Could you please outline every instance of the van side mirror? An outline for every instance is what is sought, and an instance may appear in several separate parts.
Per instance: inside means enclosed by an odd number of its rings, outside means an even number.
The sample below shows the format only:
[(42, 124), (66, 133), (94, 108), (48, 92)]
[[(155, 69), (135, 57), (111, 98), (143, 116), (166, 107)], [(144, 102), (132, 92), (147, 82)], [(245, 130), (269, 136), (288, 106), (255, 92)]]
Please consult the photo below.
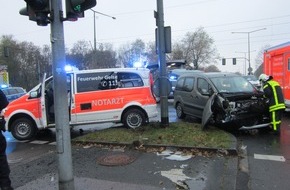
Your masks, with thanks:
[(208, 92), (211, 97), (214, 93), (213, 89), (210, 87)]
[(204, 92), (200, 93), (205, 96), (210, 96), (210, 95), (209, 91)]
[(210, 89), (205, 90), (207, 89), (202, 89), (201, 92), (202, 95), (206, 96), (210, 96), (214, 93), (212, 88), (208, 88)]
[(34, 91), (30, 92), (29, 96), (30, 94), (30, 98), (37, 98), (38, 96), (38, 92), (37, 91)]

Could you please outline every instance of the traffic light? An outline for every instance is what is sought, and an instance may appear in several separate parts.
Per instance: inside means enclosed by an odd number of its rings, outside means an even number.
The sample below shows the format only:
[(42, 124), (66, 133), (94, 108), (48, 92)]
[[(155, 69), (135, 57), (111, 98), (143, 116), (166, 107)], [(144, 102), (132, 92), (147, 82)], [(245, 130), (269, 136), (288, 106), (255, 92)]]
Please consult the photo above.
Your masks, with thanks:
[(236, 65), (236, 58), (233, 58), (233, 65)]
[(24, 0), (27, 4), (27, 6), (19, 11), (20, 14), (25, 16), (29, 16), (29, 20), (36, 21), (38, 26), (47, 26), (50, 22), (48, 14), (50, 14), (50, 7), (49, 0)]
[(97, 4), (96, 0), (66, 0), (66, 20), (71, 21), (77, 21), (78, 18), (84, 17), (84, 11), (93, 7)]
[(226, 59), (224, 57), (222, 60), (222, 65), (226, 65)]
[(5, 57), (9, 57), (10, 54), (9, 47), (4, 46), (4, 55)]

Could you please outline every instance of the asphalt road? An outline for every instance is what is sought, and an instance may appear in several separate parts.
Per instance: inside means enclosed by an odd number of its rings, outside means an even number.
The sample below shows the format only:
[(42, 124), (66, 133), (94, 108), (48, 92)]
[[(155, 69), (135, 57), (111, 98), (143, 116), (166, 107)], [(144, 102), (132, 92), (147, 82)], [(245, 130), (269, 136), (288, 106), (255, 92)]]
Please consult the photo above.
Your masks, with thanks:
[(240, 168), (238, 173), (237, 184), (237, 189), (242, 190), (271, 190), (275, 189), (284, 190), (288, 190), (290, 185), (289, 177), (290, 165), (290, 112), (285, 112), (281, 127), (281, 133), (280, 137), (272, 134), (266, 133), (259, 133), (251, 135), (249, 134), (241, 134), (237, 136), (238, 140), (239, 140), (240, 152), (241, 155), (239, 160)]
[[(167, 173), (182, 172), (187, 179), (186, 184), (193, 189), (218, 189), (261, 190), (274, 189), (287, 190), (290, 184), (288, 178), (290, 167), (289, 161), (290, 155), (290, 114), (289, 112), (284, 115), (281, 130), (283, 134), (279, 137), (266, 133), (248, 134), (250, 133), (239, 133), (235, 134), (238, 140), (240, 149), (238, 157), (226, 157), (218, 155), (207, 156), (203, 155), (197, 155), (186, 161), (169, 160), (164, 156), (159, 156), (155, 153), (151, 152), (130, 151), (106, 149), (98, 147), (73, 147), (74, 176), (83, 178), (96, 179), (103, 181), (112, 181), (124, 184), (137, 184), (147, 187), (151, 187), (159, 189), (175, 189), (176, 185), (171, 178), (166, 177), (160, 173)], [(56, 183), (53, 177), (57, 174), (57, 160), (55, 152), (55, 136), (54, 129), (40, 133), (35, 141), (30, 141), (20, 142), (12, 138), (10, 133), (6, 133), (8, 144), (7, 152), (9, 161), (11, 168), (11, 175), (14, 186), (20, 189), (26, 184), (42, 176), (50, 176), (48, 181)], [(111, 167), (99, 165), (97, 162), (98, 158), (104, 155), (120, 153), (121, 152), (131, 155), (136, 159), (133, 163), (123, 166)], [(72, 138), (80, 135), (79, 131), (81, 128), (88, 132), (96, 130), (93, 126), (74, 128), (72, 131)], [(176, 121), (175, 111), (169, 102), (169, 118), (170, 122)], [(101, 126), (105, 128), (111, 125), (106, 124)]]

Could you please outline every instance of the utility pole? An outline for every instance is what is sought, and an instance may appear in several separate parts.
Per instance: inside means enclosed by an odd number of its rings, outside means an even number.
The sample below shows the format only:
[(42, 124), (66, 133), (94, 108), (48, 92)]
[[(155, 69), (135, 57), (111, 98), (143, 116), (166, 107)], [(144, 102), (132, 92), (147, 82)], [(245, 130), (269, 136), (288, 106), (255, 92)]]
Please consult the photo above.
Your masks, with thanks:
[[(243, 53), (244, 54), (244, 58), (243, 58), (245, 62), (244, 69), (244, 75), (247, 75), (246, 66), (247, 61), (248, 61), (247, 57), (247, 53), (250, 53), (248, 52), (241, 52), (237, 51), (234, 53)], [(255, 50), (254, 50), (250, 52), (255, 52)], [(249, 70), (249, 69), (248, 68), (248, 70)]]
[(250, 48), (250, 34), (258, 31), (265, 30), (266, 30), (266, 28), (262, 28), (260, 29), (259, 29), (247, 32), (232, 32), (232, 34), (240, 33), (243, 34), (247, 34), (248, 38), (248, 60), (249, 66), (248, 71), (248, 75), (251, 75), (253, 70), (251, 66), (250, 55), (250, 51), (251, 53)]
[(66, 60), (65, 56), (64, 33), (63, 24), (62, 20), (63, 16), (62, 9), (62, 4), (61, 0), (51, 0), (52, 9), (53, 13), (51, 15), (53, 16), (51, 24), (51, 38), (52, 54), (53, 72), (54, 94), (54, 107), (55, 115), (56, 137), (56, 145), (57, 151), (59, 182), (59, 190), (74, 190), (74, 181), (72, 164), (71, 141), (69, 121), (68, 105), (67, 94), (67, 89), (63, 87), (67, 87), (65, 66)]
[(93, 23), (94, 21), (94, 63), (96, 66), (97, 62), (96, 59), (97, 59), (96, 54), (97, 50), (96, 52), (96, 14), (99, 14), (104, 16), (109, 17), (115, 20), (117, 18), (100, 12), (96, 11), (92, 9), (90, 9), (93, 13), (94, 18)]

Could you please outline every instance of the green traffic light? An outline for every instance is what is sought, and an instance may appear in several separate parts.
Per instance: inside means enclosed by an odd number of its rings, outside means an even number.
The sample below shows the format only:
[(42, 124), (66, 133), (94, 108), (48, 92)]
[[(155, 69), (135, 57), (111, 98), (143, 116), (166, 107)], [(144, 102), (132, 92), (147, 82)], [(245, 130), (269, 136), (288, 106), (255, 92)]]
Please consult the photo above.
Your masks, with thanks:
[(73, 11), (81, 12), (81, 5), (77, 5), (73, 8), (75, 10)]

